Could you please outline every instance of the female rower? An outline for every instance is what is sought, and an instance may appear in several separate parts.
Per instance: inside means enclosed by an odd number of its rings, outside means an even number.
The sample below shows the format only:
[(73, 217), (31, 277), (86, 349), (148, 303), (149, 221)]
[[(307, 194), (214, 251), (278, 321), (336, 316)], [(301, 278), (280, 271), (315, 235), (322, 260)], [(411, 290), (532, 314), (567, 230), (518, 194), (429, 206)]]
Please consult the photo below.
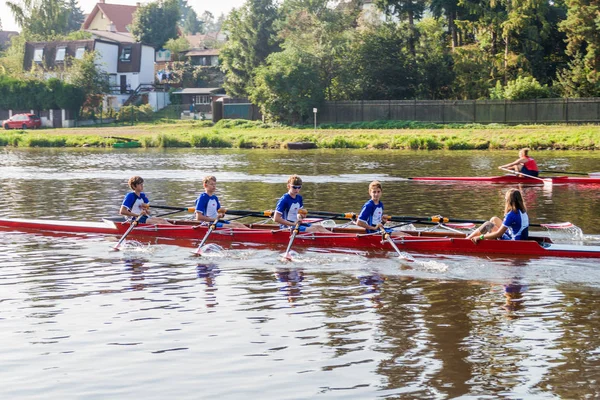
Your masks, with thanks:
[(466, 237), (471, 240), (476, 244), (480, 240), (489, 239), (514, 240), (528, 240), (528, 234), (529, 219), (524, 201), (521, 192), (517, 189), (511, 189), (506, 192), (505, 199), (505, 216), (503, 221), (497, 217), (493, 217)]
[(522, 174), (537, 177), (539, 173), (538, 167), (534, 159), (528, 155), (530, 148), (524, 148), (519, 151), (519, 159), (518, 159), (511, 163), (500, 166), (499, 169), (511, 169)]

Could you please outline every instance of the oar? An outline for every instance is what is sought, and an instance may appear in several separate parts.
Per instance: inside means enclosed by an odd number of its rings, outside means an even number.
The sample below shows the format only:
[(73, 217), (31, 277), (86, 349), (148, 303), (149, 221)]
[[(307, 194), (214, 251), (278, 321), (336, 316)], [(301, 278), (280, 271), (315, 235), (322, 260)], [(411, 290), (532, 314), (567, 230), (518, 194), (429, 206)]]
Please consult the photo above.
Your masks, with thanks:
[[(383, 215), (388, 221), (397, 222), (427, 223), (443, 223), (441, 224), (450, 223), (470, 223), (481, 224), (488, 221), (487, 220), (465, 219), (458, 219), (439, 216), (424, 217), (416, 216), (397, 216)], [(530, 223), (529, 226), (538, 227), (542, 227), (552, 229), (565, 229), (575, 226), (570, 222), (561, 222), (559, 223), (542, 223), (540, 224)]]
[[(225, 214), (238, 216), (245, 217), (266, 217), (268, 218), (273, 216), (274, 212), (273, 210), (258, 211), (246, 210), (225, 210)], [(318, 218), (322, 219), (326, 217), (326, 218), (331, 219), (352, 219), (355, 213), (338, 213), (322, 212), (316, 211), (318, 212), (311, 212), (306, 214), (305, 217), (310, 218)]]
[(538, 180), (543, 182), (545, 186), (550, 185), (548, 186), (552, 186), (552, 179), (548, 178), (541, 178), (532, 176), (518, 172), (505, 168), (500, 167), (499, 169), (503, 170), (503, 171), (522, 176), (527, 178), (534, 179)]
[(390, 235), (391, 234), (384, 229), (386, 228), (381, 227), (380, 230), (382, 237), (383, 241), (386, 242), (390, 243), (390, 244), (397, 253), (399, 257), (405, 258), (402, 254), (393, 240)]
[(538, 172), (547, 173), (562, 174), (577, 175), (592, 176), (596, 176), (600, 175), (600, 172), (594, 172), (588, 173), (582, 172), (566, 171), (546, 170), (541, 170)]
[(113, 250), (117, 251), (121, 250), (119, 248), (121, 244), (122, 244), (130, 232), (139, 224), (139, 220), (142, 218), (143, 214), (140, 214), (136, 219), (132, 221), (130, 226), (127, 230), (122, 236), (118, 242), (113, 248)]
[(299, 230), (301, 224), (301, 220), (297, 221), (293, 228), (287, 248), (285, 253), (284, 256), (285, 259), (291, 260), (290, 251), (293, 243), (299, 231)]
[(195, 212), (195, 207), (177, 207), (169, 206), (157, 205), (153, 205), (150, 207), (161, 209), (179, 211), (181, 212), (186, 211), (190, 213), (191, 213)]
[(210, 225), (207, 232), (202, 240), (199, 245), (197, 249), (194, 253), (197, 255), (201, 255), (202, 251), (201, 249), (214, 229), (215, 229), (219, 220), (219, 216), (217, 216), (213, 222), (212, 221)]

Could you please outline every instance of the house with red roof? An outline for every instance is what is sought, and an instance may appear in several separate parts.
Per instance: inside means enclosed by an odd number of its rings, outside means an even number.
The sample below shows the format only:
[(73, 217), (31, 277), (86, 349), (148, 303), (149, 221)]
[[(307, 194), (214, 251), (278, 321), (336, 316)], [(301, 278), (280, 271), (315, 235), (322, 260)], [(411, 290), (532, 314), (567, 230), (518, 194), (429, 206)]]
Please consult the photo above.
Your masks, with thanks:
[(105, 3), (105, 0), (100, 0), (85, 20), (82, 26), (82, 30), (94, 31), (123, 32), (129, 32), (129, 28), (133, 20), (133, 15), (140, 5), (140, 2), (135, 6), (115, 4), (109, 4)]

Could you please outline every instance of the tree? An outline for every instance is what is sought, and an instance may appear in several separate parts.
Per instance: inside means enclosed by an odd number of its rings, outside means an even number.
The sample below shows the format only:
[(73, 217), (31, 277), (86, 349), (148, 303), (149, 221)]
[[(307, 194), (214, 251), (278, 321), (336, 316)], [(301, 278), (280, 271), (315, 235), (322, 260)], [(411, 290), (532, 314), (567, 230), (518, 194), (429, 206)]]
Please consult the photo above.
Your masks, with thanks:
[(85, 20), (85, 16), (83, 12), (78, 5), (77, 0), (69, 0), (67, 15), (67, 32), (78, 31), (80, 30), (82, 25)]
[(175, 39), (169, 39), (164, 46), (164, 48), (170, 50), (172, 59), (174, 61), (182, 61), (181, 53), (189, 49), (190, 45), (185, 37), (179, 37)]
[(183, 25), (183, 29), (186, 34), (194, 35), (199, 32), (200, 32), (201, 28), (201, 23), (198, 19), (196, 12), (192, 8), (187, 14)]
[(360, 32), (346, 57), (348, 63), (347, 67), (352, 74), (345, 83), (340, 84), (346, 87), (345, 91), (349, 94), (350, 99), (370, 100), (399, 99), (414, 98), (417, 81), (417, 75), (414, 65), (414, 60), (408, 50), (409, 33), (406, 28), (406, 24), (398, 25), (391, 23), (386, 23), (379, 26), (373, 26)]
[(96, 52), (86, 52), (82, 59), (72, 59), (72, 63), (67, 75), (69, 83), (81, 89), (85, 97), (106, 93), (110, 90), (108, 75), (98, 67), (97, 60), (98, 56)]
[(22, 3), (7, 1), (6, 3), (12, 12), (16, 22), (22, 29), (25, 36), (38, 36), (41, 38), (50, 38), (56, 35), (65, 34), (69, 32), (68, 16), (70, 12), (67, 8), (67, 5), (64, 0), (23, 0)]
[(228, 41), (220, 52), (221, 68), (225, 75), (224, 86), (228, 93), (235, 96), (245, 97), (252, 86), (256, 68), (263, 65), (268, 55), (279, 50), (279, 41), (276, 36), (274, 24), (280, 15), (272, 0), (249, 0), (239, 9), (233, 9), (225, 23), (225, 29), (228, 34)]
[(139, 7), (134, 15), (131, 28), (131, 32), (138, 42), (144, 43), (154, 47), (156, 49), (160, 49), (169, 39), (177, 37), (177, 28), (180, 16), (178, 0), (159, 0)]
[(405, 21), (408, 23), (407, 28), (409, 35), (409, 40), (408, 44), (410, 53), (414, 56), (416, 54), (415, 49), (416, 36), (417, 32), (415, 26), (416, 21), (421, 19), (425, 10), (425, 0), (376, 0), (376, 4), (378, 8), (386, 12), (387, 15), (395, 17), (401, 21)]
[(570, 70), (563, 70), (558, 78), (565, 93), (578, 96), (600, 95), (600, 6), (597, 0), (564, 0), (567, 7), (567, 18), (558, 25), (561, 31), (566, 33), (567, 43), (566, 53), (571, 57)]
[(318, 107), (324, 99), (323, 86), (319, 75), (318, 60), (310, 54), (302, 52), (296, 49), (287, 49), (281, 52), (271, 54), (267, 59), (267, 64), (257, 68), (254, 86), (250, 90), (250, 100), (259, 106), (263, 114), (270, 120), (293, 123), (302, 123), (311, 113), (312, 107)]

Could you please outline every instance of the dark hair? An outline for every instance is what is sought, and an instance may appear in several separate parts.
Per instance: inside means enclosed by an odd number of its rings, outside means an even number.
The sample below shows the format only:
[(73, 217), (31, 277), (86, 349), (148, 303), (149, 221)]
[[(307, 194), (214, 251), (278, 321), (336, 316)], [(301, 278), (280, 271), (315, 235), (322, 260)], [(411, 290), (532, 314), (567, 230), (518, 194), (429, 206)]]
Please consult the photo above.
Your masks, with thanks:
[(506, 194), (505, 214), (511, 211), (520, 211), (525, 214), (527, 211), (524, 200), (521, 193), (518, 189), (510, 189)]

